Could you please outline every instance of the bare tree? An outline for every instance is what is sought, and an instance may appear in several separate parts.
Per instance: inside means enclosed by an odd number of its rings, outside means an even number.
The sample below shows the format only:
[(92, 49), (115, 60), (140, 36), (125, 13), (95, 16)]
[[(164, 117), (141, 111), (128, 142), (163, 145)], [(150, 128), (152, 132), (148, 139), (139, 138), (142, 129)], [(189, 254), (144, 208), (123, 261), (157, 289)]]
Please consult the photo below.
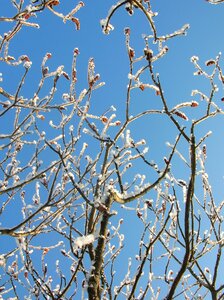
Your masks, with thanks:
[[(34, 0), (28, 5), (22, 0), (11, 0), (11, 5), (18, 11), (11, 17), (1, 17), (0, 21), (13, 26), (0, 38), (1, 63), (24, 71), (13, 94), (0, 86), (0, 117), (1, 123), (0, 146), (1, 244), (7, 244), (8, 251), (0, 254), (0, 299), (130, 299), (224, 299), (224, 284), (221, 278), (222, 266), (222, 250), (224, 243), (222, 210), (224, 202), (214, 195), (206, 169), (207, 157), (207, 141), (212, 132), (200, 135), (199, 127), (207, 128), (206, 124), (210, 119), (223, 114), (217, 94), (218, 88), (223, 86), (224, 80), (219, 54), (202, 66), (195, 55), (190, 59), (195, 68), (195, 74), (206, 79), (208, 92), (193, 89), (190, 102), (183, 102), (171, 107), (163, 87), (163, 76), (156, 73), (155, 63), (167, 54), (169, 40), (186, 34), (190, 25), (186, 25), (172, 33), (159, 34), (154, 21), (157, 15), (153, 10), (153, 0), (129, 0), (119, 1), (110, 9), (107, 17), (101, 21), (102, 30), (107, 35), (113, 28), (113, 17), (121, 8), (131, 15), (138, 9), (150, 25), (151, 33), (143, 36), (144, 48), (138, 57), (132, 45), (130, 28), (125, 28), (124, 32), (129, 67), (125, 109), (122, 121), (118, 120), (113, 105), (104, 113), (95, 114), (91, 106), (95, 90), (104, 85), (95, 69), (94, 58), (89, 58), (86, 88), (77, 94), (77, 82), (76, 65), (79, 54), (78, 48), (74, 49), (71, 74), (67, 73), (62, 65), (50, 72), (48, 65), (51, 53), (45, 54), (41, 67), (40, 80), (31, 97), (26, 95), (26, 81), (31, 70), (32, 58), (25, 55), (14, 57), (10, 54), (10, 45), (21, 29), (38, 28), (37, 20), (40, 12), (48, 10), (64, 21), (74, 22), (78, 31), (81, 25), (75, 14), (81, 9), (86, 9), (81, 1), (66, 14), (61, 12), (59, 0)], [(138, 140), (132, 132), (136, 123), (148, 124), (156, 117), (170, 128), (170, 140), (167, 144), (166, 156), (156, 162), (147, 154), (149, 142), (142, 131)], [(136, 114), (132, 98), (148, 89), (149, 96), (157, 99), (151, 105)], [(131, 239), (132, 227), (139, 226), (138, 244), (130, 251), (131, 242), (126, 239), (122, 228), (125, 221), (123, 211), (128, 219)], [(63, 80), (69, 80), (69, 88), (59, 101), (60, 89), (59, 82)], [(224, 2), (208, 0), (212, 5)], [(193, 111), (197, 106), (198, 112), (196, 119)]]

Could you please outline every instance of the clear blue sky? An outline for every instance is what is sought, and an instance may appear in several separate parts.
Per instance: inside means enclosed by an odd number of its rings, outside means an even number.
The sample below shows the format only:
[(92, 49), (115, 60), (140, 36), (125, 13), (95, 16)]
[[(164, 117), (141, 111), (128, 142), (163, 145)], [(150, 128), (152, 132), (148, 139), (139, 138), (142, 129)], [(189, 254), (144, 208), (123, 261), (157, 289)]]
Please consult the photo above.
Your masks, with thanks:
[[(85, 0), (85, 6), (76, 15), (81, 21), (81, 30), (77, 32), (73, 23), (63, 24), (62, 20), (56, 17), (46, 10), (31, 21), (40, 23), (40, 29), (24, 28), (10, 43), (9, 54), (16, 57), (26, 53), (32, 61), (31, 69), (23, 95), (31, 98), (40, 78), (40, 66), (43, 56), (48, 52), (52, 52), (52, 57), (47, 64), (54, 70), (58, 65), (65, 65), (65, 71), (70, 74), (73, 49), (78, 46), (80, 53), (77, 66), (78, 76), (77, 91), (79, 92), (86, 87), (87, 64), (90, 57), (94, 57), (97, 72), (106, 83), (104, 87), (95, 92), (94, 103), (92, 111), (101, 114), (113, 104), (117, 109), (116, 115), (120, 120), (124, 120), (124, 112), (126, 92), (126, 88), (128, 81), (128, 60), (125, 47), (124, 27), (131, 27), (131, 46), (136, 50), (136, 56), (142, 55), (144, 45), (142, 34), (150, 34), (150, 27), (145, 18), (137, 10), (131, 18), (124, 9), (120, 9), (111, 20), (115, 28), (110, 35), (103, 35), (100, 25), (100, 20), (106, 17), (109, 9), (116, 2), (109, 0)], [(193, 100), (191, 96), (191, 89), (201, 89), (205, 91), (208, 89), (208, 82), (198, 77), (193, 76), (194, 69), (189, 58), (194, 55), (199, 56), (202, 65), (205, 61), (216, 56), (220, 52), (224, 52), (223, 30), (224, 26), (224, 5), (212, 5), (203, 0), (158, 0), (151, 1), (152, 9), (160, 13), (154, 20), (160, 36), (169, 33), (181, 28), (184, 24), (189, 23), (190, 28), (186, 37), (179, 37), (167, 42), (169, 49), (168, 54), (155, 65), (156, 70), (159, 74), (170, 108), (180, 102)], [(211, 180), (214, 185), (214, 193), (222, 200), (223, 194), (223, 168), (224, 129), (222, 117), (217, 119), (200, 128), (201, 134), (205, 133), (210, 130), (214, 131), (214, 135), (208, 142), (208, 164)], [(147, 139), (149, 144), (149, 158), (158, 159), (159, 164), (163, 165), (163, 156), (167, 155), (166, 141), (174, 142), (176, 131), (171, 128), (167, 128), (167, 123), (156, 117), (152, 122), (142, 124), (137, 122), (132, 131), (136, 137)], [(0, 71), (3, 75), (2, 88), (13, 94), (18, 84), (18, 80), (23, 72), (23, 68), (13, 68), (5, 66), (1, 62)], [(152, 108), (156, 103), (157, 99), (152, 93), (145, 91), (137, 94), (132, 101), (132, 109), (134, 114), (143, 109)], [(0, 7), (0, 16), (13, 16), (14, 12), (8, 0), (1, 0)], [(133, 245), (136, 243), (135, 236), (130, 230), (130, 223), (125, 222), (122, 228), (127, 239), (132, 241)], [(65, 12), (69, 11), (78, 1), (61, 1), (60, 5), (56, 10), (60, 8)], [(1, 133), (5, 133), (11, 125), (9, 118), (0, 122)], [(61, 79), (59, 86), (63, 94), (69, 86), (66, 80)], [(4, 34), (12, 24), (0, 23), (0, 35)], [(217, 103), (224, 95), (224, 91), (220, 90), (217, 96)], [(128, 255), (137, 250), (130, 244)], [(125, 218), (127, 213), (121, 210), (119, 217)], [(7, 219), (3, 218), (2, 225), (10, 224)], [(200, 113), (200, 107), (194, 114)], [(220, 157), (216, 161), (215, 157)], [(132, 217), (130, 212), (130, 221)]]

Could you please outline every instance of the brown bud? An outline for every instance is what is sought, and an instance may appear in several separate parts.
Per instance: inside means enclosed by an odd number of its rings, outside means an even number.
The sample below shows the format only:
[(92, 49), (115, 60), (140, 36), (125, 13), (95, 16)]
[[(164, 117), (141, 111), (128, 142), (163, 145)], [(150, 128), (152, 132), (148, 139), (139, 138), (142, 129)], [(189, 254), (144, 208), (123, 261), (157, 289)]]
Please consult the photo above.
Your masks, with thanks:
[(153, 51), (150, 49), (144, 49), (144, 55), (145, 55), (147, 60), (150, 61), (153, 56)]
[(101, 120), (103, 123), (107, 123), (108, 119), (107, 117), (103, 116), (102, 115)]
[(215, 64), (215, 61), (213, 60), (209, 60), (205, 62), (206, 66), (209, 66)]

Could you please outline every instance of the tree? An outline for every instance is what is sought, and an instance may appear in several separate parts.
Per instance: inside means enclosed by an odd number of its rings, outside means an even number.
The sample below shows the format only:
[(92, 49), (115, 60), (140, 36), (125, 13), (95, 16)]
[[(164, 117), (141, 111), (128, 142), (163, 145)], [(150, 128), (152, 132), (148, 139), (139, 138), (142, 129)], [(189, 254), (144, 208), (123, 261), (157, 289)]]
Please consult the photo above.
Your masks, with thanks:
[[(164, 64), (162, 58), (169, 55), (168, 43), (187, 34), (190, 25), (184, 25), (179, 29), (161, 34), (156, 21), (159, 17), (154, 10), (154, 0), (129, 0), (119, 1), (111, 7), (106, 18), (100, 22), (104, 34), (109, 34), (113, 29), (113, 18), (122, 11), (131, 16), (135, 13), (141, 20), (146, 19), (149, 33), (143, 35), (144, 47), (137, 52), (132, 44), (134, 29), (124, 28), (127, 61), (129, 66), (126, 99), (119, 104), (118, 119), (115, 113), (116, 109), (106, 103), (107, 109), (103, 111), (100, 105), (94, 104), (95, 96), (103, 92), (103, 84), (93, 58), (88, 60), (87, 83), (85, 89), (80, 89), (78, 78), (77, 65), (81, 55), (78, 48), (74, 48), (71, 75), (61, 66), (57, 66), (52, 72), (49, 67), (52, 54), (48, 52), (42, 60), (40, 75), (36, 69), (32, 76), (32, 56), (19, 54), (15, 48), (14, 41), (20, 34), (39, 27), (38, 18), (49, 19), (49, 12), (66, 22), (72, 22), (80, 30), (80, 21), (75, 15), (86, 9), (82, 1), (68, 12), (64, 13), (63, 4), (57, 0), (38, 0), (34, 1), (11, 0), (10, 17), (2, 16), (0, 20), (6, 33), (2, 35), (0, 45), (3, 82), (0, 91), (1, 144), (0, 149), (1, 240), (2, 248), (0, 258), (1, 278), (0, 291), (1, 299), (156, 299), (224, 299), (224, 287), (222, 279), (223, 227), (223, 201), (213, 191), (207, 171), (207, 161), (216, 162), (214, 154), (209, 161), (209, 141), (213, 137), (208, 125), (211, 119), (216, 119), (223, 114), (222, 103), (223, 99), (218, 88), (223, 86), (224, 80), (221, 63), (221, 54), (201, 65), (197, 56), (191, 56), (195, 74), (207, 87), (192, 90), (190, 100), (173, 104), (167, 97), (163, 74), (157, 74), (158, 65)], [(158, 120), (166, 130), (170, 140), (166, 145), (166, 157), (161, 156), (156, 143), (152, 143), (153, 137), (164, 142), (157, 125)], [(146, 105), (137, 104), (135, 99), (143, 94), (151, 99)], [(5, 83), (6, 72), (15, 72), (16, 82)], [(148, 144), (154, 149), (156, 162), (148, 152)], [(28, 76), (41, 77), (34, 87), (34, 80)], [(220, 4), (224, 1), (207, 0), (211, 4)]]

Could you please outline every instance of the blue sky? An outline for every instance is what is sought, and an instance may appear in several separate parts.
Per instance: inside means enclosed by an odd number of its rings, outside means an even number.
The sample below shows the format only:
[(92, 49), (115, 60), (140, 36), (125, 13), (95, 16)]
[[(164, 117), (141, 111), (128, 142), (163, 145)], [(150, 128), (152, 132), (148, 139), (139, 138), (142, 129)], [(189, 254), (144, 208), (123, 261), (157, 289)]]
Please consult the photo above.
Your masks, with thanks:
[[(106, 82), (105, 86), (94, 93), (92, 111), (100, 115), (112, 105), (116, 106), (118, 119), (124, 120), (124, 114), (126, 91), (128, 80), (128, 60), (126, 52), (124, 31), (125, 27), (131, 27), (131, 45), (135, 50), (137, 56), (143, 55), (144, 42), (141, 34), (150, 34), (150, 27), (146, 20), (138, 10), (131, 18), (124, 9), (119, 10), (113, 17), (111, 22), (115, 28), (109, 35), (103, 34), (100, 25), (100, 20), (106, 17), (109, 9), (116, 2), (109, 0), (85, 0), (85, 6), (76, 15), (81, 21), (81, 30), (77, 32), (73, 23), (63, 24), (62, 20), (56, 17), (50, 12), (46, 10), (38, 15), (37, 20), (31, 20), (40, 24), (40, 29), (28, 28), (23, 28), (10, 44), (9, 54), (16, 57), (26, 54), (31, 58), (32, 66), (23, 93), (27, 97), (32, 97), (41, 75), (40, 65), (44, 55), (48, 52), (52, 53), (52, 57), (48, 62), (49, 67), (53, 70), (59, 65), (65, 65), (65, 69), (70, 75), (73, 49), (78, 46), (80, 53), (77, 64), (78, 79), (77, 88), (78, 94), (87, 84), (87, 65), (90, 57), (94, 58), (96, 66), (96, 73), (100, 73), (102, 81)], [(208, 82), (204, 79), (193, 76), (194, 68), (189, 58), (194, 55), (199, 56), (202, 66), (206, 60), (216, 57), (220, 51), (224, 53), (223, 31), (224, 25), (224, 5), (212, 5), (203, 0), (171, 0), (151, 1), (152, 9), (159, 12), (155, 22), (159, 35), (170, 33), (180, 28), (187, 23), (191, 25), (186, 37), (178, 37), (167, 42), (169, 49), (167, 55), (158, 62), (155, 67), (160, 76), (165, 94), (171, 107), (182, 101), (192, 101), (191, 90), (196, 89), (208, 90)], [(224, 134), (223, 119), (219, 117), (198, 128), (201, 136), (211, 129), (214, 133), (208, 143), (208, 167), (211, 181), (214, 185), (214, 193), (222, 201), (223, 193), (223, 160)], [(140, 139), (144, 138), (148, 140), (149, 148), (149, 158), (158, 159), (158, 164), (163, 165), (163, 156), (167, 155), (166, 141), (174, 142), (176, 132), (174, 128), (166, 127), (168, 123), (161, 118), (154, 117), (150, 122), (137, 122), (132, 129), (134, 135)], [(3, 75), (2, 87), (9, 92), (14, 93), (23, 70), (22, 66), (17, 69), (1, 64), (0, 71)], [(146, 91), (133, 93), (132, 106), (133, 115), (141, 110), (157, 106), (157, 97), (151, 92)], [(124, 222), (123, 229), (127, 239), (131, 241), (128, 255), (136, 251), (135, 246), (139, 237), (129, 231), (130, 225)], [(0, 7), (0, 16), (12, 16), (14, 12), (10, 5), (8, 0), (1, 0)], [(68, 12), (77, 2), (62, 0), (60, 6), (56, 10), (62, 9), (63, 12)], [(0, 121), (1, 134), (7, 132), (11, 125), (8, 116)], [(59, 85), (59, 95), (65, 93), (70, 84), (61, 78)], [(13, 24), (0, 23), (1, 35)], [(224, 92), (221, 88), (217, 96), (217, 101), (220, 105), (220, 99), (224, 96)], [(126, 217), (127, 211), (119, 210), (119, 217)], [(200, 108), (191, 114), (196, 118), (200, 112)], [(2, 224), (6, 225), (11, 222), (3, 217)], [(176, 174), (185, 175), (180, 167)], [(132, 211), (127, 219), (132, 220)], [(136, 231), (142, 225), (136, 224)], [(143, 168), (142, 173), (147, 171)], [(183, 148), (187, 146), (183, 144)]]

